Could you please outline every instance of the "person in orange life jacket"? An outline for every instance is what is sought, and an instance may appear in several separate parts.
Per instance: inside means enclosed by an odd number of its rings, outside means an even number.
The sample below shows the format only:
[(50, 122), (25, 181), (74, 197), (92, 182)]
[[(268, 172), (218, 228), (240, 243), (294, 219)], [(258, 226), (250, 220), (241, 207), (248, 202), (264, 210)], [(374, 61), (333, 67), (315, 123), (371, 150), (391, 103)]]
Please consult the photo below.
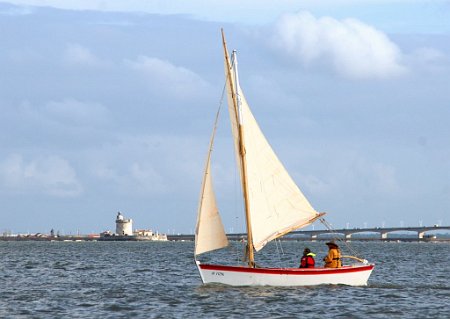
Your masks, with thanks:
[(300, 267), (298, 268), (314, 268), (315, 264), (315, 262), (314, 257), (316, 256), (315, 254), (311, 252), (309, 248), (305, 248), (300, 263)]
[(329, 250), (328, 255), (323, 259), (325, 263), (325, 268), (339, 268), (342, 266), (341, 261), (341, 257), (340, 250), (338, 246), (338, 245), (333, 242), (327, 242), (326, 245), (328, 246)]

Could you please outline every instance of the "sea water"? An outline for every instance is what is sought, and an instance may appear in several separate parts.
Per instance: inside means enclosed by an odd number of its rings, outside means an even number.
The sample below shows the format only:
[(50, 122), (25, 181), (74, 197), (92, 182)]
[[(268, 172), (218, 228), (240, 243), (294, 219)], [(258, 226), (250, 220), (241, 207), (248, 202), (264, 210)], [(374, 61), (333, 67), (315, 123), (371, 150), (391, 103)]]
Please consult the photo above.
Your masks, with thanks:
[[(376, 265), (367, 287), (332, 286), (300, 287), (234, 287), (219, 285), (202, 285), (193, 258), (193, 242), (0, 242), (0, 318), (7, 318), (329, 318), (450, 318), (450, 243), (423, 243), (355, 242), (350, 246)], [(304, 247), (308, 247), (317, 254), (316, 260), (319, 265), (328, 250), (323, 242), (301, 242), (270, 243), (257, 256), (257, 262), (265, 266), (297, 267)], [(232, 243), (230, 248), (202, 257), (214, 261), (224, 259), (228, 264), (240, 261), (243, 243)]]

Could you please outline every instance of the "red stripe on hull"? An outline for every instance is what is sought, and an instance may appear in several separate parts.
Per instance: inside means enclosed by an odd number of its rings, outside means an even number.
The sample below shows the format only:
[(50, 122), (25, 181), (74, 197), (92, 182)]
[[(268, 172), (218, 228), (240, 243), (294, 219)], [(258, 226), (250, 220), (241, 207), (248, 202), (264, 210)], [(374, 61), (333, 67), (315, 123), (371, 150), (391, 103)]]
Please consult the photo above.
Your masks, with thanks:
[(200, 264), (200, 268), (203, 270), (226, 271), (249, 273), (267, 274), (288, 275), (323, 275), (328, 274), (351, 273), (355, 272), (368, 271), (374, 269), (374, 264), (362, 266), (346, 266), (339, 268), (252, 268), (240, 266), (228, 266), (218, 265)]

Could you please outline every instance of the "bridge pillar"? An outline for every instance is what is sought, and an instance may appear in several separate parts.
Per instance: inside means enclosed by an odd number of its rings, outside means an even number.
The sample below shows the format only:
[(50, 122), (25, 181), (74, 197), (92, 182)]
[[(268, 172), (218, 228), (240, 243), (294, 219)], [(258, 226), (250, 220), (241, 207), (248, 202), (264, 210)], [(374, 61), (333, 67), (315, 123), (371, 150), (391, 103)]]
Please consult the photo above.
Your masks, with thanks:
[(418, 237), (419, 239), (423, 239), (424, 237), (425, 231), (419, 231), (418, 233)]

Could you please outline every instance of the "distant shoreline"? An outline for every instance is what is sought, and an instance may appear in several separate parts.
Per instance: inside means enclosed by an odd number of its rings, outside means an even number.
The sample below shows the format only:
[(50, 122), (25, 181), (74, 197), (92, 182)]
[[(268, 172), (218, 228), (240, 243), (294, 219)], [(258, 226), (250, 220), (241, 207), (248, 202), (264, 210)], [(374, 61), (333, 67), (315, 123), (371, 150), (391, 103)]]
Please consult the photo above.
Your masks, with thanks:
[[(117, 241), (158, 241), (156, 240), (151, 240), (144, 238), (132, 236), (116, 236), (112, 238), (105, 239), (98, 236), (86, 235), (71, 235), (54, 237), (43, 235), (35, 236), (37, 235), (21, 235), (19, 236), (0, 236), (0, 241), (21, 241), (60, 242), (70, 242), (93, 241), (100, 241), (104, 242)], [(450, 238), (442, 237), (423, 238), (398, 236), (390, 238), (368, 237), (362, 237), (360, 238), (356, 237), (349, 239), (340, 238), (344, 241), (352, 242), (450, 242)], [(330, 237), (319, 238), (313, 239), (305, 237), (286, 237), (280, 239), (284, 241), (318, 242), (330, 240)], [(167, 235), (168, 241), (194, 241), (194, 235)], [(227, 237), (232, 241), (245, 241), (245, 236), (238, 236), (231, 234)]]

